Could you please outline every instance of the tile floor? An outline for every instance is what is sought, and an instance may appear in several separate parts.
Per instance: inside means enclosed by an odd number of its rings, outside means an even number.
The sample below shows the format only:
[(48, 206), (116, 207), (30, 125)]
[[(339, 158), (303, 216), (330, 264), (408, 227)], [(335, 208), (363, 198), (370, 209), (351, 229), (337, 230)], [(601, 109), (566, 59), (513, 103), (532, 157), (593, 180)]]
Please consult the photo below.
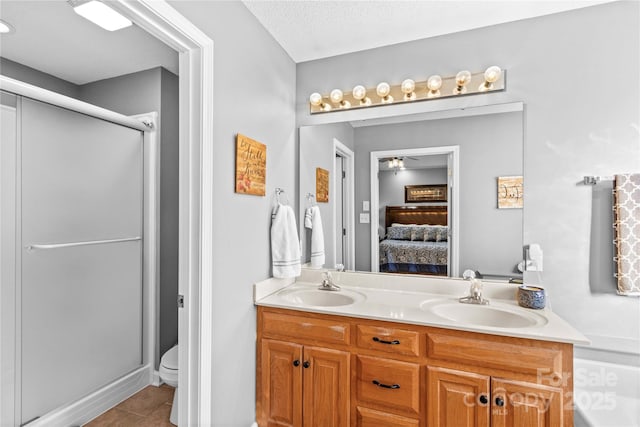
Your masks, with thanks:
[(159, 386), (161, 387), (149, 386), (139, 392), (98, 417), (90, 422), (84, 425), (84, 427), (171, 427), (174, 425), (169, 422), (169, 417), (173, 400), (174, 388), (164, 385)]

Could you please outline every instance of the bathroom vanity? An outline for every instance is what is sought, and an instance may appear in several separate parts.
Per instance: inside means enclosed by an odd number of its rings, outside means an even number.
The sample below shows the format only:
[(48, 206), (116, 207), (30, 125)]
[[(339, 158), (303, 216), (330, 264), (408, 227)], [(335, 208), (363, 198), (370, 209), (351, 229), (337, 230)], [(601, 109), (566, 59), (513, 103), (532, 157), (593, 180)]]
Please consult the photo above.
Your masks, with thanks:
[(297, 282), (272, 292), (277, 286), (273, 279), (256, 284), (257, 326), (257, 420), (260, 426), (448, 426), (573, 426), (573, 344), (588, 342), (582, 335), (549, 310), (532, 310), (519, 307), (515, 302), (515, 286), (501, 283), (484, 283), (484, 296), (491, 301), (487, 306), (461, 304), (457, 299), (468, 294), (468, 283), (458, 279), (430, 279), (367, 273), (338, 273), (335, 280), (342, 288), (336, 292), (316, 290), (321, 280), (320, 271), (306, 270)]

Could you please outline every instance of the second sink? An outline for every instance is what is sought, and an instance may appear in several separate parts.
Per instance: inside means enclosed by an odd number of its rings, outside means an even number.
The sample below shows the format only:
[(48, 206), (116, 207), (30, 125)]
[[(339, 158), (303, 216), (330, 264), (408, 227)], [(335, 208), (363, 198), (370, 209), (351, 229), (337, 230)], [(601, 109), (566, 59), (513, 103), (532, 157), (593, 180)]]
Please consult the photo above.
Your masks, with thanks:
[(441, 301), (426, 301), (421, 304), (421, 309), (431, 313), (443, 319), (459, 323), (473, 325), (506, 328), (518, 328), (538, 326), (546, 324), (547, 320), (544, 316), (509, 305), (491, 302), (492, 305), (482, 305), (462, 304), (456, 301), (447, 300)]
[(329, 291), (305, 288), (295, 288), (291, 289), (286, 289), (280, 292), (279, 296), (292, 303), (303, 305), (327, 307), (336, 306), (344, 306), (353, 304), (360, 301), (364, 300), (364, 295), (359, 293), (343, 289), (339, 291)]

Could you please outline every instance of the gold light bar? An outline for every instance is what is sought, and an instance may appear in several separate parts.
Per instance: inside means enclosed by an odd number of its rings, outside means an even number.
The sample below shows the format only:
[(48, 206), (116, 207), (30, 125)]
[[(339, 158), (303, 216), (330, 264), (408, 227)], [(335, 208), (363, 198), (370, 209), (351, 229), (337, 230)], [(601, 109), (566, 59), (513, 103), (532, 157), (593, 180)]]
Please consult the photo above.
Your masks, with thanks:
[(342, 91), (338, 89), (332, 90), (330, 94), (312, 93), (309, 99), (310, 113), (314, 114), (349, 110), (376, 106), (402, 104), (407, 103), (471, 95), (484, 94), (490, 92), (504, 91), (506, 87), (506, 80), (505, 71), (496, 66), (492, 66), (483, 72), (471, 73), (467, 71), (461, 71), (456, 76), (444, 77), (437, 75), (429, 76), (425, 81), (414, 81), (408, 78), (399, 84), (393, 85), (383, 82), (372, 88), (365, 88), (361, 85), (357, 85), (351, 90)]

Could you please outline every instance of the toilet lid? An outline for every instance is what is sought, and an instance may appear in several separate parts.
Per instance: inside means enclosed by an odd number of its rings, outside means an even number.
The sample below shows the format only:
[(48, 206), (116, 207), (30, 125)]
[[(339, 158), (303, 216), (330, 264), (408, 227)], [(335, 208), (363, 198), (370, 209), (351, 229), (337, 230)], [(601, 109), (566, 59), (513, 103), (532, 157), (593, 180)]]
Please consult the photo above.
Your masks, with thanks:
[(169, 350), (162, 356), (161, 361), (161, 365), (166, 368), (176, 370), (178, 369), (178, 344)]

